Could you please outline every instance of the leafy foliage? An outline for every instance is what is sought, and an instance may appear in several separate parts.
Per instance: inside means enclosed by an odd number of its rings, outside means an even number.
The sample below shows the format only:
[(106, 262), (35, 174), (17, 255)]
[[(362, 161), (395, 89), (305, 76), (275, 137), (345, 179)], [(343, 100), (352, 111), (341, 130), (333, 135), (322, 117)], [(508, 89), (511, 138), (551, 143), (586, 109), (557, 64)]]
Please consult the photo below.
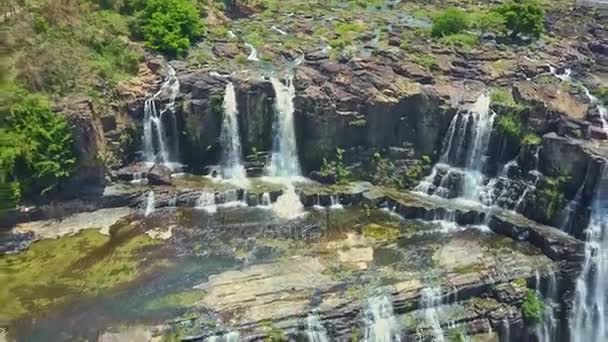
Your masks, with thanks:
[(504, 18), (506, 28), (512, 32), (510, 33), (514, 36), (521, 34), (529, 35), (537, 39), (544, 31), (544, 26), (545, 14), (541, 5), (534, 0), (523, 0), (518, 2), (510, 1), (499, 6), (494, 10)]
[(181, 55), (189, 48), (191, 43), (201, 35), (203, 31), (203, 27), (199, 17), (198, 8), (189, 0), (149, 0), (145, 5), (143, 9), (138, 15), (140, 22), (142, 33), (147, 45), (150, 47), (170, 55)]
[(536, 134), (534, 133), (527, 133), (529, 134), (525, 134), (521, 141), (523, 145), (540, 145), (542, 142), (542, 138)]
[(543, 302), (535, 292), (535, 291), (528, 289), (525, 296), (521, 309), (522, 315), (527, 324), (534, 326), (541, 322), (543, 318), (545, 310), (545, 305)]
[(524, 127), (520, 116), (517, 111), (510, 111), (507, 113), (499, 116), (497, 124), (500, 131), (505, 135), (511, 138), (519, 139), (523, 132)]
[(330, 175), (335, 173), (337, 183), (342, 184), (347, 183), (350, 179), (351, 174), (349, 170), (345, 166), (343, 160), (344, 149), (336, 148), (336, 156), (335, 160), (330, 162), (325, 158), (323, 159), (323, 163), (320, 170), (321, 175), (326, 176)]
[(433, 37), (441, 37), (453, 34), (459, 33), (465, 30), (469, 27), (469, 22), (468, 18), (466, 14), (463, 10), (456, 8), (449, 8), (435, 15), (432, 21), (432, 26), (431, 33)]
[(545, 219), (550, 219), (566, 204), (566, 198), (564, 194), (565, 188), (570, 179), (565, 175), (560, 173), (554, 177), (544, 177), (538, 187), (538, 198), (541, 205), (544, 209)]
[(56, 189), (72, 173), (76, 161), (72, 145), (73, 141), (71, 130), (66, 121), (62, 116), (51, 111), (48, 105), (41, 98), (31, 95), (24, 95), (22, 91), (7, 106), (8, 114), (3, 123), (9, 131), (0, 131), (0, 139), (3, 145), (0, 161), (2, 167), (1, 184), (9, 184), (13, 190), (11, 196), (14, 202), (18, 201), (21, 195), (44, 195)]
[(608, 106), (608, 86), (601, 86), (594, 90), (593, 93), (598, 99), (600, 101), (604, 104), (602, 105)]

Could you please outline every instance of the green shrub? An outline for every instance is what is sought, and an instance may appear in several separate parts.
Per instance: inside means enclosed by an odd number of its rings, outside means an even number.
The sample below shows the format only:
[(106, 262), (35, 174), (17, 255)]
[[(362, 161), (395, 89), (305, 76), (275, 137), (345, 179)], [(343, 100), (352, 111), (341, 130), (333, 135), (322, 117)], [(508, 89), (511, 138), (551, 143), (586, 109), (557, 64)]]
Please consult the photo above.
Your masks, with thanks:
[(489, 32), (503, 32), (505, 29), (505, 18), (500, 14), (496, 12), (493, 11), (481, 14), (473, 23), (474, 27), (478, 28), (482, 33)]
[(351, 173), (344, 164), (343, 160), (343, 156), (344, 150), (337, 147), (335, 160), (330, 162), (325, 158), (323, 160), (320, 171), (321, 175), (327, 176), (335, 172), (336, 178), (338, 184), (344, 184), (350, 182)]
[(606, 106), (608, 106), (608, 86), (601, 86), (594, 90), (593, 93), (598, 99), (600, 101)]
[(545, 305), (543, 301), (538, 296), (534, 290), (528, 289), (525, 296), (521, 309), (522, 315), (527, 324), (531, 326), (535, 326), (543, 320), (545, 309)]
[(512, 93), (506, 90), (507, 89), (497, 88), (493, 88), (490, 92), (490, 96), (492, 104), (499, 104), (512, 107), (516, 107), (518, 105), (517, 104), (513, 98)]
[(538, 198), (544, 209), (545, 219), (551, 219), (557, 212), (563, 208), (566, 202), (566, 198), (564, 194), (565, 187), (569, 181), (568, 177), (560, 172), (554, 177), (544, 177), (538, 187)]
[(502, 133), (508, 137), (513, 138), (519, 139), (522, 135), (524, 127), (520, 116), (517, 111), (511, 111), (498, 117), (497, 127)]
[(521, 141), (523, 145), (540, 145), (542, 142), (542, 138), (536, 134), (534, 133), (527, 133), (529, 134), (525, 134)]
[(149, 0), (139, 14), (140, 26), (143, 37), (149, 47), (173, 56), (183, 54), (190, 46), (193, 41), (199, 37), (203, 31), (203, 27), (196, 6), (189, 0)]
[(56, 189), (62, 181), (71, 175), (76, 162), (72, 144), (73, 140), (71, 131), (65, 119), (60, 115), (51, 111), (48, 105), (38, 97), (20, 94), (14, 103), (8, 104), (9, 112), (8, 117), (4, 124), (9, 128), (10, 136), (4, 135), (1, 140), (12, 140), (19, 143), (4, 149), (0, 155), (0, 164), (6, 173), (0, 177), (12, 184), (16, 189), (15, 194), (32, 195), (44, 195)]
[(453, 34), (459, 33), (467, 29), (469, 25), (469, 22), (466, 13), (460, 9), (456, 8), (448, 8), (435, 16), (432, 21), (432, 26), (431, 33), (433, 37), (440, 37)]
[(506, 28), (511, 31), (512, 37), (521, 34), (529, 35), (537, 39), (544, 31), (545, 14), (541, 5), (534, 0), (523, 0), (518, 2), (510, 1), (499, 6), (494, 10), (504, 18)]
[(444, 44), (449, 45), (459, 46), (465, 48), (471, 48), (477, 45), (479, 41), (477, 36), (467, 33), (455, 33), (442, 37), (441, 40)]

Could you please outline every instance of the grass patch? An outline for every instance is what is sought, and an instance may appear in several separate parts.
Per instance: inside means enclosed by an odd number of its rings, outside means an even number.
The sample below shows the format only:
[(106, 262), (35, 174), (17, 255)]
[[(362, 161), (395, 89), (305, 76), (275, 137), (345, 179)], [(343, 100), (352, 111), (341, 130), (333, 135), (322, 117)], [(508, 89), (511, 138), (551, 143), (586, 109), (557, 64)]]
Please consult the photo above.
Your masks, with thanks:
[(545, 309), (545, 305), (541, 298), (537, 295), (535, 291), (528, 289), (523, 302), (521, 308), (522, 315), (526, 323), (531, 326), (535, 326), (541, 322), (544, 316)]
[(519, 106), (518, 105), (515, 101), (511, 92), (503, 88), (493, 88), (490, 92), (490, 96), (492, 104), (498, 104), (513, 107)]
[(396, 240), (401, 234), (400, 229), (392, 225), (382, 225), (374, 223), (370, 223), (364, 227), (362, 232), (365, 237), (371, 238), (377, 240), (382, 240), (391, 241)]
[(471, 49), (478, 45), (479, 40), (477, 36), (473, 34), (469, 33), (457, 33), (455, 34), (448, 35), (441, 38), (441, 42), (447, 45), (460, 47), (466, 49)]

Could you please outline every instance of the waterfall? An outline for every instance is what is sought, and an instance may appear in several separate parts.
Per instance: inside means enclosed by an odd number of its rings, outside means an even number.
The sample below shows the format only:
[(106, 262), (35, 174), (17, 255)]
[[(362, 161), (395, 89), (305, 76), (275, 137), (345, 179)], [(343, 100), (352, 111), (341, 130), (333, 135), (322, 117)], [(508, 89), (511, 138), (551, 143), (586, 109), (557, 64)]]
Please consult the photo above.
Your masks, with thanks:
[[(156, 163), (158, 154), (159, 161), (168, 166), (171, 162), (175, 162), (179, 152), (177, 142), (173, 142), (168, 141), (167, 130), (163, 121), (163, 117), (167, 112), (171, 117), (171, 136), (176, 140), (178, 136), (177, 131), (177, 124), (175, 116), (175, 100), (179, 92), (180, 86), (175, 70), (167, 64), (168, 76), (161, 86), (160, 90), (151, 97), (145, 100), (144, 107), (144, 121), (143, 125), (144, 131), (144, 155), (146, 163)], [(157, 108), (157, 102), (160, 96), (165, 93), (169, 93), (169, 101), (159, 112)]]
[(215, 199), (215, 194), (212, 192), (203, 190), (200, 195), (195, 204), (195, 208), (200, 209), (202, 209), (210, 213), (214, 213), (217, 211), (217, 207)]
[(269, 193), (268, 192), (264, 192), (261, 197), (261, 200), (258, 206), (264, 208), (268, 208), (272, 206), (271, 198)]
[(608, 301), (608, 167), (605, 163), (602, 168), (602, 176), (597, 187), (592, 205), (590, 223), (585, 231), (586, 239), (585, 258), (581, 275), (577, 281), (571, 324), (572, 341), (576, 342), (599, 341), (608, 341), (608, 335), (606, 305)]
[[(433, 169), (432, 173), (423, 180), (414, 190), (421, 192), (442, 197), (463, 197), (467, 199), (478, 201), (484, 178), (482, 171), (485, 164), (486, 155), (494, 123), (495, 115), (490, 109), (490, 96), (486, 93), (482, 93), (467, 112), (456, 114), (452, 120), (445, 138), (440, 159)], [(446, 186), (455, 178), (461, 177), (462, 184), (455, 189), (450, 189)], [(441, 177), (439, 170), (448, 168), (445, 171)], [(434, 185), (439, 175), (439, 185)]]
[(293, 77), (289, 76), (286, 81), (286, 84), (281, 83), (277, 78), (271, 77), (270, 79), (276, 95), (275, 104), (276, 113), (277, 117), (274, 123), (274, 134), (273, 151), (271, 159), (270, 170), (270, 175), (283, 177), (290, 176), (300, 176), (300, 167), (297, 152), (297, 147), (294, 124), (294, 105), (293, 100), (295, 96), (295, 89), (293, 83)]
[(153, 213), (155, 209), (155, 198), (154, 193), (152, 190), (148, 192), (148, 193), (145, 211), (145, 215), (146, 217)]
[(237, 116), (238, 112), (236, 98), (235, 89), (232, 82), (228, 82), (225, 89), (225, 93), (223, 103), (224, 115), (220, 137), (223, 155), (222, 158), (222, 173), (225, 178), (229, 178), (246, 179), (246, 172), (241, 160), (241, 144)]
[(592, 105), (595, 105), (599, 114), (599, 118), (602, 125), (602, 129), (608, 134), (608, 108), (602, 105), (600, 101), (595, 96), (590, 93), (589, 89), (583, 86), (584, 91), (586, 96), (590, 101)]
[(544, 299), (546, 309), (544, 313), (543, 322), (537, 326), (536, 332), (539, 342), (551, 342), (557, 340), (557, 320), (555, 316), (555, 311), (559, 304), (559, 298), (557, 286), (557, 281), (553, 272), (550, 273), (544, 290), (541, 286), (541, 278), (539, 272), (536, 272), (535, 281), (536, 291), (538, 296)]
[(306, 320), (306, 328), (307, 326), (306, 332), (309, 342), (325, 342), (329, 341), (327, 335), (326, 329), (323, 326), (318, 313), (319, 312), (313, 311), (308, 316)]
[(224, 335), (215, 336), (211, 336), (206, 339), (207, 342), (238, 342), (241, 340), (240, 337), (240, 333), (237, 331), (233, 332), (230, 332)]
[(330, 194), (330, 208), (333, 209), (342, 209), (343, 207), (343, 206), (340, 202), (340, 200), (339, 195)]
[(305, 214), (305, 210), (302, 204), (293, 184), (286, 182), (285, 184), (286, 188), (281, 196), (278, 197), (276, 203), (272, 206), (274, 212), (278, 217), (286, 219), (293, 219), (301, 216)]
[(426, 323), (430, 325), (435, 342), (445, 342), (444, 332), (441, 326), (439, 318), (439, 313), (437, 307), (442, 304), (441, 289), (437, 288), (423, 288), (421, 295), (421, 305), (424, 309), (424, 314)]
[(550, 65), (548, 65), (551, 74), (556, 77), (562, 81), (570, 81), (571, 77), (571, 72), (573, 71), (569, 68), (564, 69), (564, 71), (562, 74), (558, 73), (557, 68), (554, 67)]
[(245, 43), (245, 46), (250, 49), (250, 53), (247, 58), (247, 60), (252, 61), (259, 61), (258, 54), (258, 53), (254, 46), (248, 43)]
[(364, 341), (369, 342), (383, 342), (400, 341), (400, 329), (397, 320), (394, 315), (392, 302), (389, 296), (385, 295), (368, 298), (366, 307), (363, 312), (365, 325), (365, 332)]

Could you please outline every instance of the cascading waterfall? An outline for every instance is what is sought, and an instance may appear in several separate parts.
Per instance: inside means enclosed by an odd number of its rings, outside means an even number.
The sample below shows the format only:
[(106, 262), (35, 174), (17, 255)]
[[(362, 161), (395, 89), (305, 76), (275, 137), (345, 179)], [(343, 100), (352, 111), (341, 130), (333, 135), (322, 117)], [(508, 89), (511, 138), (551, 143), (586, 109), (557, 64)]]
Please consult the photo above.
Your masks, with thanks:
[(228, 82), (225, 89), (225, 93), (223, 103), (224, 115), (220, 137), (222, 145), (222, 174), (226, 178), (246, 179), (246, 172), (242, 162), (241, 153), (241, 144), (237, 116), (238, 112), (235, 89), (232, 82)]
[(240, 341), (240, 333), (237, 331), (233, 332), (230, 332), (224, 335), (207, 337), (206, 341), (209, 342), (236, 342)]
[(326, 329), (323, 326), (319, 316), (318, 312), (315, 311), (308, 315), (306, 322), (306, 328), (307, 326), (306, 332), (309, 342), (327, 342), (328, 340)]
[(145, 211), (145, 215), (146, 217), (153, 213), (155, 209), (155, 198), (154, 193), (152, 190), (148, 192), (146, 206)]
[(583, 86), (583, 89), (587, 98), (588, 98), (592, 105), (595, 105), (599, 115), (599, 119), (602, 125), (602, 129), (606, 132), (608, 132), (608, 108), (602, 105), (598, 98), (597, 98), (593, 95), (591, 93), (588, 88), (587, 88)]
[(606, 305), (608, 301), (608, 167), (605, 163), (602, 167), (602, 175), (596, 190), (593, 201), (590, 222), (585, 232), (586, 238), (585, 258), (581, 275), (577, 281), (571, 324), (572, 342), (608, 341), (608, 319)]
[(247, 58), (247, 60), (252, 61), (259, 61), (258, 53), (255, 47), (249, 43), (245, 43), (245, 45), (249, 50), (250, 48), (250, 53)]
[(552, 271), (548, 276), (545, 288), (542, 288), (541, 279), (540, 275), (537, 270), (535, 280), (535, 284), (537, 293), (544, 301), (546, 309), (544, 315), (542, 324), (537, 325), (536, 333), (539, 342), (549, 342), (556, 341), (558, 336), (557, 322), (558, 323), (554, 313), (559, 305), (559, 298), (557, 286), (557, 281), (554, 273)]
[[(143, 126), (144, 130), (144, 155), (146, 163), (155, 163), (157, 160), (168, 166), (175, 161), (179, 153), (177, 143), (168, 141), (167, 129), (163, 121), (163, 117), (167, 112), (171, 117), (171, 136), (177, 139), (177, 124), (175, 116), (175, 100), (179, 92), (180, 85), (174, 69), (169, 65), (167, 65), (168, 73), (168, 77), (161, 86), (160, 90), (151, 97), (147, 99), (144, 104), (144, 122)], [(158, 98), (164, 93), (169, 93), (169, 101), (162, 109), (158, 112), (157, 105)]]
[(431, 327), (434, 341), (439, 342), (445, 342), (444, 332), (440, 325), (439, 314), (437, 306), (442, 305), (441, 289), (437, 288), (423, 288), (421, 295), (421, 305), (424, 309), (424, 314), (426, 322)]
[(384, 295), (368, 298), (364, 313), (365, 332), (364, 341), (369, 342), (385, 342), (400, 341), (400, 332), (401, 330), (395, 317), (392, 302), (389, 296)]
[(295, 89), (293, 83), (293, 77), (289, 76), (286, 80), (286, 84), (284, 84), (274, 77), (269, 78), (276, 94), (275, 107), (277, 115), (274, 125), (275, 138), (274, 136), (273, 150), (270, 167), (270, 176), (289, 177), (300, 176), (301, 172), (298, 158), (294, 122), (294, 107), (293, 100), (295, 96)]
[[(490, 109), (490, 98), (487, 93), (483, 93), (466, 113), (458, 113), (451, 121), (445, 141), (439, 163), (434, 167), (432, 173), (417, 186), (415, 190), (428, 194), (444, 197), (463, 197), (467, 199), (478, 201), (484, 177), (482, 171), (485, 162), (486, 154), (494, 123), (495, 115)], [(445, 186), (454, 174), (462, 174), (463, 183), (456, 195)], [(439, 170), (443, 168), (449, 169), (441, 178), (438, 185), (434, 186)]]
[(215, 198), (215, 194), (212, 192), (203, 190), (200, 195), (195, 204), (195, 208), (200, 209), (202, 209), (210, 213), (214, 213), (217, 211), (217, 207)]

